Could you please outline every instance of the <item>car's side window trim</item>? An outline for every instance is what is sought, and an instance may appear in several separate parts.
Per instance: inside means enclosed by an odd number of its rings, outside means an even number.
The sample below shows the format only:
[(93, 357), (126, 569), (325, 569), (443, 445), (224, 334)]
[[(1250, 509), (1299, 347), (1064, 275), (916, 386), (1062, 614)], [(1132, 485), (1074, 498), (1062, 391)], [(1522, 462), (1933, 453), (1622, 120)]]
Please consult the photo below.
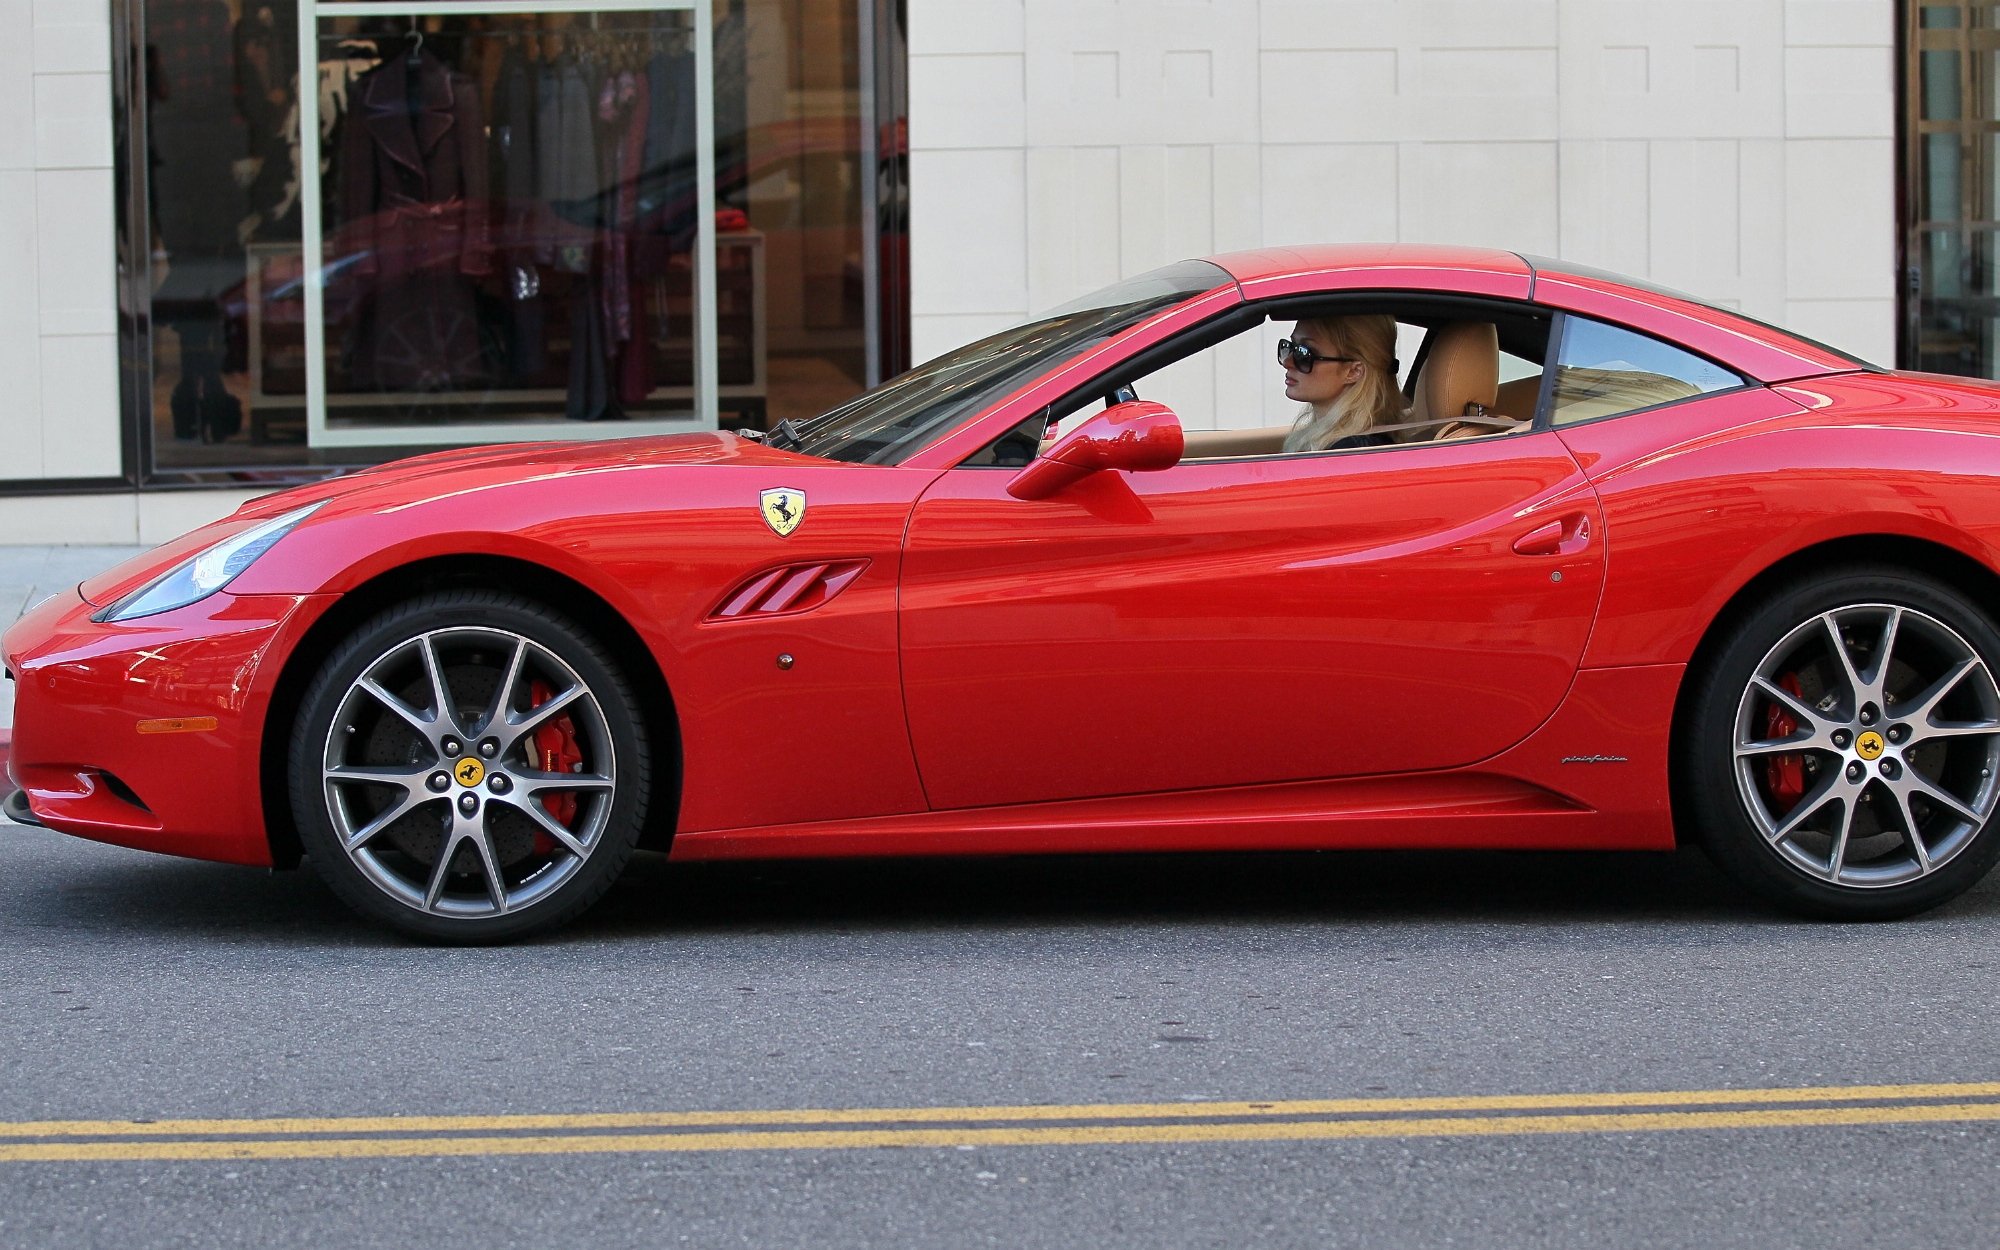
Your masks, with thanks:
[(1553, 429), (1553, 405), (1556, 381), (1560, 370), (1561, 349), (1567, 329), (1568, 313), (1559, 309), (1554, 311), (1550, 331), (1548, 347), (1545, 352), (1542, 378), (1532, 425), (1535, 430)]
[[(1539, 404), (1536, 427), (1557, 430), (1575, 429), (1605, 421), (1620, 420), (1686, 404), (1760, 388), (1762, 384), (1712, 356), (1609, 317), (1589, 316), (1558, 310), (1551, 334), (1550, 360), (1545, 367), (1543, 391)], [(1704, 361), (1738, 379), (1738, 385), (1681, 397), (1642, 407), (1559, 424), (1554, 423), (1555, 384), (1561, 368), (1562, 352), (1573, 320), (1591, 321), (1643, 338)]]

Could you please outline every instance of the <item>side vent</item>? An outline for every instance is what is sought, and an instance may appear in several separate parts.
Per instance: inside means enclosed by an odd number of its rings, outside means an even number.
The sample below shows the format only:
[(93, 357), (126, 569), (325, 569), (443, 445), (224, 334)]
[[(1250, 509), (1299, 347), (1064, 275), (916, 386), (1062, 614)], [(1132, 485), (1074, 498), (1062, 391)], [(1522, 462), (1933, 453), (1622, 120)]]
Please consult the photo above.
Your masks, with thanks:
[(856, 579), (868, 565), (867, 559), (796, 564), (766, 571), (754, 576), (731, 593), (711, 614), (710, 620), (729, 620), (797, 613), (812, 610), (830, 601)]

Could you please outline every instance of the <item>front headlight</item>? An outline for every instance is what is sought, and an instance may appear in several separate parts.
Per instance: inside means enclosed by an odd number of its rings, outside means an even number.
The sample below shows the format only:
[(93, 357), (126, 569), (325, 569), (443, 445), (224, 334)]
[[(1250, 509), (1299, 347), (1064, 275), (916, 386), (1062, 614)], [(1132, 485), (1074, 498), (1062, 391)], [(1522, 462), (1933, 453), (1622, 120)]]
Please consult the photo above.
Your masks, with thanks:
[(216, 543), (92, 616), (98, 622), (124, 621), (187, 606), (219, 591), (323, 504), (324, 500), (275, 517)]

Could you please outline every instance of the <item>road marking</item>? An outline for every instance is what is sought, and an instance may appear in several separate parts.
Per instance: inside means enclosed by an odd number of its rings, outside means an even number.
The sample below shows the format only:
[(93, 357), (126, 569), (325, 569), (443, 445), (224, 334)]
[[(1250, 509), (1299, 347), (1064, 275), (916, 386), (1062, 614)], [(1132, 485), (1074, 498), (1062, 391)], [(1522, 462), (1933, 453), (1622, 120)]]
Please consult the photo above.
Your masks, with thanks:
[[(0, 1133), (17, 1140), (0, 1143), (0, 1162), (308, 1159), (1121, 1144), (1188, 1144), (2000, 1122), (2000, 1082), (1771, 1089), (1184, 1103), (1044, 1105), (488, 1116), (35, 1121), (0, 1124)], [(674, 1132), (577, 1132), (637, 1126), (689, 1130)], [(770, 1129), (755, 1126), (868, 1124), (859, 1128)], [(1702, 1110), (1576, 1110), (1584, 1108), (1691, 1107)], [(1889, 1105), (1777, 1106), (1773, 1103), (1864, 1103)], [(1412, 1114), (1448, 1110), (1485, 1113), (1450, 1116)], [(1525, 1114), (1545, 1108), (1571, 1108), (1564, 1114)], [(947, 1127), (892, 1127), (920, 1123), (949, 1123)], [(1087, 1121), (1054, 1126), (1033, 1121)], [(973, 1127), (1004, 1119), (1005, 1127)]]
[(0, 1121), (0, 1138), (64, 1136), (141, 1136), (532, 1131), (777, 1125), (1224, 1118), (1686, 1106), (1745, 1106), (1774, 1104), (2000, 1097), (2000, 1082), (1980, 1082), (1675, 1091), (1650, 1091), (1219, 1102), (1051, 1104), (557, 1114), (204, 1119)]

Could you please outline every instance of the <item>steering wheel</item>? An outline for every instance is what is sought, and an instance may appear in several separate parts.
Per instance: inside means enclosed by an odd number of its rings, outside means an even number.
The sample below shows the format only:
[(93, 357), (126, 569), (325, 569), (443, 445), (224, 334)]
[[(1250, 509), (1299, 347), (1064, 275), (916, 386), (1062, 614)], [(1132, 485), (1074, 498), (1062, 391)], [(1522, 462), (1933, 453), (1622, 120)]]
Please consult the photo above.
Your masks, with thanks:
[(1107, 408), (1122, 403), (1136, 400), (1138, 396), (1135, 388), (1130, 382), (1119, 385), (1104, 396), (1104, 402)]

